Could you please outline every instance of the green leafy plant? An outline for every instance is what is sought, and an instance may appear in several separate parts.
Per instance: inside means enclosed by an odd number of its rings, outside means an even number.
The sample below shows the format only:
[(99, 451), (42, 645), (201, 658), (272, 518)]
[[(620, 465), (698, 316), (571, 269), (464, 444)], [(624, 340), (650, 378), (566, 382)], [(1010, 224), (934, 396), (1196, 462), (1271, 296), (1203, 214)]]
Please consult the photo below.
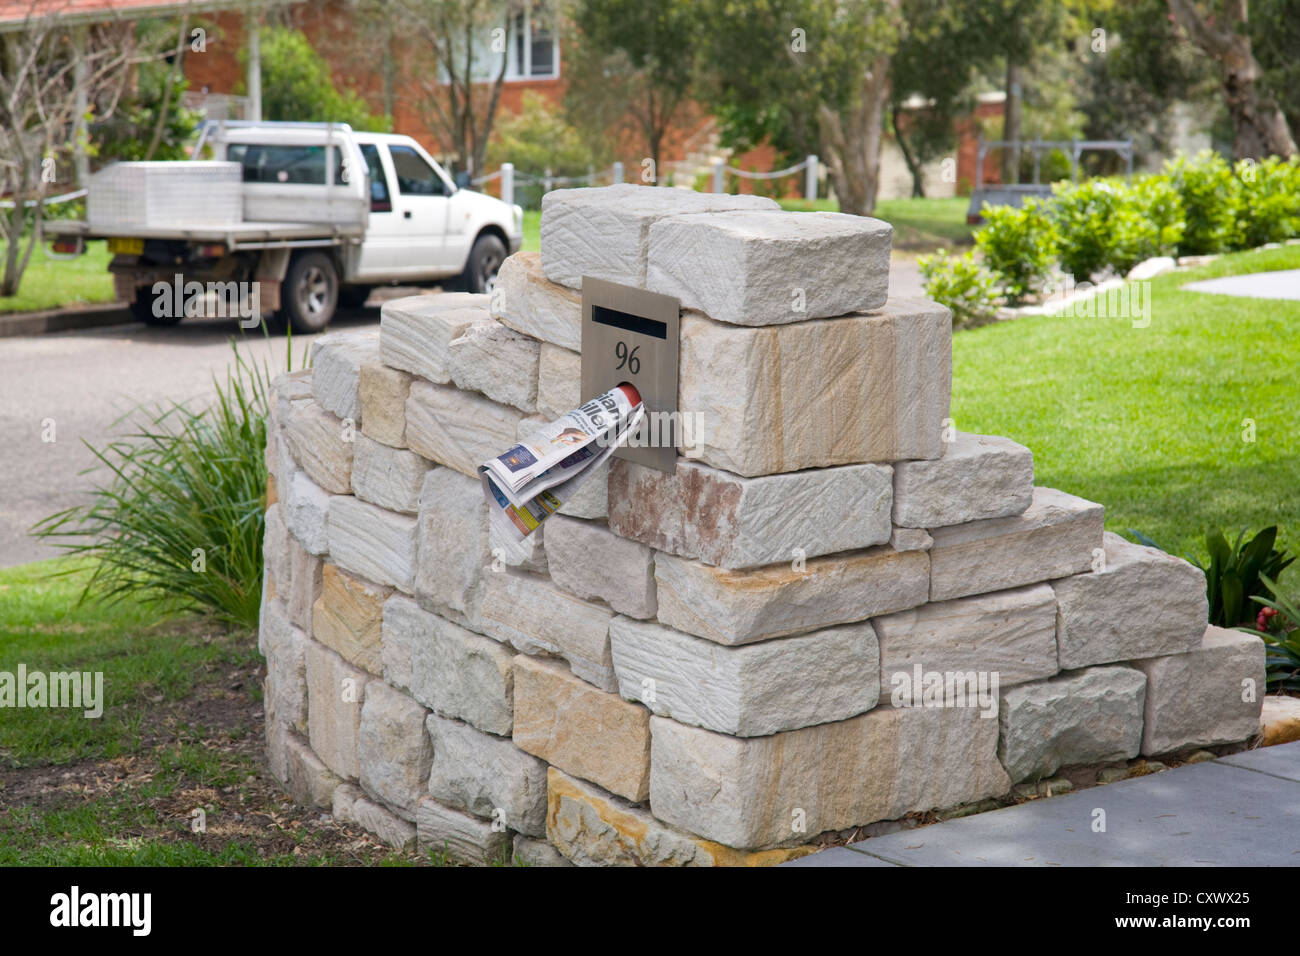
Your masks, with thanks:
[(1122, 251), (1122, 257), (1131, 260), (1125, 268), (1152, 257), (1176, 255), (1186, 227), (1181, 198), (1167, 175), (1147, 175), (1135, 178), (1126, 190), (1126, 200), (1141, 218), (1141, 224), (1126, 239), (1127, 245)]
[(1193, 255), (1223, 252), (1236, 247), (1239, 242), (1238, 216), (1241, 204), (1241, 182), (1226, 161), (1216, 153), (1206, 150), (1193, 159), (1182, 156), (1165, 164), (1165, 171), (1181, 199), (1186, 225), (1179, 247), (1180, 255)]
[(1277, 525), (1263, 529), (1246, 543), (1244, 529), (1231, 546), (1221, 531), (1208, 532), (1205, 538), (1210, 559), (1206, 565), (1193, 558), (1188, 559), (1205, 573), (1207, 584), (1207, 596), (1209, 600), (1209, 623), (1225, 627), (1251, 623), (1256, 613), (1251, 602), (1260, 603), (1256, 596), (1267, 586), (1270, 593), (1277, 594), (1271, 584), (1265, 584), (1265, 579), (1274, 581), (1295, 559), (1276, 547)]
[(94, 570), (81, 594), (82, 601), (93, 595), (112, 601), (128, 595), (172, 609), (198, 611), (231, 626), (255, 626), (260, 606), (266, 472), (265, 449), (270, 370), (248, 362), (237, 352), (223, 382), (214, 376), (215, 400), (197, 410), (176, 401), (161, 409), (138, 408), (134, 413), (135, 432), (100, 449), (87, 445), (111, 477), (93, 491), (88, 502), (51, 515), (37, 524), (34, 533), (57, 544), (69, 554), (94, 559)]
[(960, 328), (990, 321), (995, 317), (999, 298), (996, 275), (976, 261), (971, 251), (956, 257), (941, 249), (935, 255), (918, 257), (917, 263), (923, 277), (926, 294), (952, 311), (954, 328)]
[[(1161, 226), (1152, 220), (1143, 202), (1143, 197), (1120, 181), (1112, 179), (1094, 179), (1079, 183), (1064, 183), (1056, 185), (1050, 210), (1058, 233), (1058, 247), (1062, 267), (1080, 282), (1090, 280), (1093, 275), (1109, 266), (1123, 273), (1160, 246)], [(1174, 198), (1172, 191), (1158, 198), (1168, 201)], [(1146, 187), (1154, 200), (1157, 187)]]
[(1246, 248), (1253, 248), (1271, 242), (1279, 242), (1300, 235), (1300, 159), (1282, 160), (1276, 157), (1269, 157), (1257, 163), (1245, 159), (1237, 163), (1234, 172), (1240, 184), (1240, 216), (1241, 244)]
[[(1265, 642), (1267, 685), (1270, 690), (1300, 691), (1300, 611), (1294, 603), (1282, 597), (1275, 580), (1267, 575), (1261, 575), (1260, 580), (1273, 596), (1255, 595), (1254, 601), (1277, 613), (1267, 616), (1270, 620), (1259, 620), (1255, 628), (1242, 627), (1241, 630), (1259, 634)], [(1265, 612), (1261, 612), (1260, 619), (1266, 618)]]
[(976, 246), (983, 254), (986, 265), (1002, 280), (1008, 300), (1014, 304), (1042, 285), (1057, 253), (1057, 237), (1055, 228), (1043, 205), (1032, 199), (1027, 199), (1021, 207), (984, 205), (981, 213), (987, 224), (975, 236)]

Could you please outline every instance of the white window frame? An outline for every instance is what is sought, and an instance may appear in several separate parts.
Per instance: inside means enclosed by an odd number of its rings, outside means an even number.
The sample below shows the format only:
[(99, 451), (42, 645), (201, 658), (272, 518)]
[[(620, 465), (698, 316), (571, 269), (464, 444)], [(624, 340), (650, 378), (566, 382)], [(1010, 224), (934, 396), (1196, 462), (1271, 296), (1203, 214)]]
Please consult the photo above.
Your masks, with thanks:
[[(518, 38), (516, 26), (517, 17), (512, 16), (509, 25), (505, 55), (507, 59), (507, 71), (505, 77), (506, 82), (523, 82), (533, 80), (558, 79), (561, 73), (559, 30), (552, 33), (553, 71), (545, 74), (532, 74), (532, 36), (531, 11), (533, 4), (525, 4), (522, 14), (523, 19), (524, 41), (522, 45), (523, 64), (516, 64), (514, 54)], [(517, 70), (516, 66), (521, 66), (523, 70)]]

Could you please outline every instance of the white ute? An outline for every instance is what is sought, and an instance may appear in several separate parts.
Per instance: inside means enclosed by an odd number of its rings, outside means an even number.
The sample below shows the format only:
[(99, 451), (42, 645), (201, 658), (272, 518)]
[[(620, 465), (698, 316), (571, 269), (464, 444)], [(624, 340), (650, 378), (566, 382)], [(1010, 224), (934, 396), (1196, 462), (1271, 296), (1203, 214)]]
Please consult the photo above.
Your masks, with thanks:
[[(354, 131), (346, 124), (224, 121), (206, 124), (190, 161), (116, 163), (96, 173), (88, 184), (86, 220), (46, 223), (55, 255), (80, 255), (87, 239), (107, 239), (116, 291), (144, 323), (170, 326), (185, 317), (180, 290), (202, 286), (208, 296), (238, 290), (241, 300), (218, 314), (240, 314), (254, 301), (260, 314), (273, 314), (300, 333), (318, 331), (330, 322), (338, 304), (360, 306), (375, 285), (441, 283), (473, 292), (491, 292), (500, 265), (522, 242), (522, 208), (458, 186), (414, 138)], [(212, 160), (200, 159), (209, 147)]]

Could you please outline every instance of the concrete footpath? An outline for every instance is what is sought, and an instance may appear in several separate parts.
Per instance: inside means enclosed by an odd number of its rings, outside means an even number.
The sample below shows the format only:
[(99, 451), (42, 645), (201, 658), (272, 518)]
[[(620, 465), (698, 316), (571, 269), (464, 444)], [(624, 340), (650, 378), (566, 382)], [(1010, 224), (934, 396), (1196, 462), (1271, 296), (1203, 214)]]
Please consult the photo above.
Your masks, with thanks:
[(1300, 741), (1246, 752), (1084, 790), (865, 840), (845, 847), (836, 847), (783, 865), (798, 866), (1300, 866)]

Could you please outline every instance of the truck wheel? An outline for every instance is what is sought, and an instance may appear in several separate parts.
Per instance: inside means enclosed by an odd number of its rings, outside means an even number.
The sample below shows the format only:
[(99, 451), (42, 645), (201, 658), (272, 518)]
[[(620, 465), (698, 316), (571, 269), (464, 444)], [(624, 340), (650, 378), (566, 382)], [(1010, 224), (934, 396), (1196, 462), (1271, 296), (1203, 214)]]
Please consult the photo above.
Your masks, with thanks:
[(356, 309), (363, 308), (373, 290), (374, 286), (364, 285), (347, 285), (340, 288), (339, 295), (339, 303), (347, 308)]
[[(182, 314), (171, 315), (172, 308), (164, 309), (164, 315), (155, 315), (154, 309), (156, 297), (150, 285), (136, 287), (135, 296), (128, 304), (129, 310), (135, 318), (150, 326), (157, 327), (169, 327), (177, 325), (184, 317), (182, 309)], [(171, 293), (162, 294), (170, 297)]]
[(493, 291), (499, 269), (506, 257), (506, 247), (498, 237), (489, 233), (479, 236), (472, 247), (465, 270), (464, 283), (467, 291), (473, 293), (489, 293)]
[(310, 252), (292, 259), (282, 286), (283, 301), (281, 315), (295, 333), (311, 333), (323, 330), (333, 318), (339, 299), (339, 284), (336, 269), (329, 256), (318, 252)]

